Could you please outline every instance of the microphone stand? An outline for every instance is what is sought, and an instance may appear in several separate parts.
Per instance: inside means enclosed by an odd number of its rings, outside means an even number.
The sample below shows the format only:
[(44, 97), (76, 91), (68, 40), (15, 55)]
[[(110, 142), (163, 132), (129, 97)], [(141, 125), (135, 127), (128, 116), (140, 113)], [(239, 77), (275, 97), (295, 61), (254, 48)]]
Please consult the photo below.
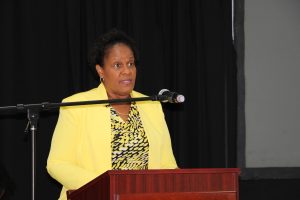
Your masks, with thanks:
[(52, 109), (64, 106), (75, 106), (84, 105), (101, 104), (105, 104), (109, 103), (110, 104), (130, 102), (143, 101), (157, 101), (166, 102), (169, 98), (165, 95), (152, 95), (154, 96), (134, 98), (120, 99), (97, 100), (85, 101), (71, 102), (55, 103), (51, 103), (47, 102), (35, 104), (18, 104), (15, 106), (10, 106), (0, 107), (0, 111), (27, 111), (27, 116), (28, 122), (26, 127), (25, 132), (29, 132), (28, 129), (29, 128), (31, 135), (31, 158), (32, 172), (31, 177), (32, 181), (31, 190), (32, 196), (32, 200), (35, 200), (35, 196), (36, 192), (35, 193), (36, 183), (36, 134), (38, 130), (38, 122), (41, 111), (46, 110)]

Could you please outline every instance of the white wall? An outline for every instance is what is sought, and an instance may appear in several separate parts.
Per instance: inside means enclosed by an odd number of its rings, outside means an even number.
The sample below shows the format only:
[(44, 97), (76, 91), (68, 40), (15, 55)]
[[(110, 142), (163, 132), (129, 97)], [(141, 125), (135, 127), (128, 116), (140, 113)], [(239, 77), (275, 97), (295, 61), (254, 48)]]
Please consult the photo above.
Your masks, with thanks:
[(245, 85), (246, 97), (245, 101), (246, 123), (246, 167), (300, 167), (300, 0), (245, 0)]

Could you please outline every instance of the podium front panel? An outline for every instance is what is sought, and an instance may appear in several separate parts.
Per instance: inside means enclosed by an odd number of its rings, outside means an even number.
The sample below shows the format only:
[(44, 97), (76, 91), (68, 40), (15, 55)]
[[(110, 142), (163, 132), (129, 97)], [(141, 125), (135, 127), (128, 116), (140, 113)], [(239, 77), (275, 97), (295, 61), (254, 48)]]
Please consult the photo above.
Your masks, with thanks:
[(138, 199), (142, 196), (152, 198), (155, 196), (159, 196), (163, 200), (163, 195), (175, 197), (169, 200), (176, 200), (176, 196), (186, 195), (185, 200), (198, 198), (199, 200), (203, 199), (206, 194), (206, 199), (213, 199), (217, 200), (222, 196), (223, 199), (233, 200), (238, 199), (238, 181), (239, 169), (233, 168), (216, 168), (210, 169), (185, 169), (163, 170), (112, 170), (108, 171), (84, 186), (68, 195), (68, 200), (125, 200), (130, 199), (129, 197)]

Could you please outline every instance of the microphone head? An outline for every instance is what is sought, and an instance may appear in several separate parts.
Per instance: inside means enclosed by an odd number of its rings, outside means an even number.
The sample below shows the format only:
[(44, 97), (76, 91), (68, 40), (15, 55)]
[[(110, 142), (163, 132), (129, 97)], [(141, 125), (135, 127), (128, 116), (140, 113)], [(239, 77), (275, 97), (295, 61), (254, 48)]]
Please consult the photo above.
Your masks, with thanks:
[(176, 97), (177, 103), (183, 103), (185, 101), (185, 97), (183, 95), (179, 95)]
[(160, 100), (163, 102), (176, 103), (183, 103), (185, 101), (185, 97), (182, 95), (175, 92), (171, 92), (167, 89), (164, 89), (160, 90), (158, 94), (161, 96), (165, 96), (163, 97), (167, 99)]

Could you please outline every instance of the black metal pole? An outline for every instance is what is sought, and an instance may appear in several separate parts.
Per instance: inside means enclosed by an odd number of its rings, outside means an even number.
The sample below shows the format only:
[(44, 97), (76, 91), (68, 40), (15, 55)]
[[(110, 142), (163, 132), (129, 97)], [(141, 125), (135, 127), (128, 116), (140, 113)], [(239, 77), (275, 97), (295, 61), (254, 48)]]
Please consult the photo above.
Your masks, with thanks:
[(135, 98), (117, 99), (98, 100), (84, 101), (72, 102), (54, 103), (46, 102), (34, 104), (18, 104), (15, 106), (10, 106), (0, 107), (0, 111), (21, 111), (31, 109), (47, 110), (60, 107), (63, 106), (75, 106), (82, 105), (103, 104), (112, 104), (129, 102), (140, 101), (164, 101), (168, 100), (168, 97), (164, 95), (152, 95), (154, 96), (144, 97)]
[(32, 181), (31, 188), (32, 200), (35, 200), (36, 191), (35, 193), (36, 185), (36, 140), (37, 128), (38, 124), (39, 116), (40, 109), (27, 109), (27, 116), (30, 127), (31, 139), (31, 165), (32, 169), (31, 180)]
[(36, 129), (34, 128), (32, 129), (31, 130), (31, 137), (32, 147), (31, 151), (32, 159), (32, 178), (31, 176), (32, 180), (32, 200), (35, 200), (35, 196), (36, 192), (35, 194), (36, 176)]

